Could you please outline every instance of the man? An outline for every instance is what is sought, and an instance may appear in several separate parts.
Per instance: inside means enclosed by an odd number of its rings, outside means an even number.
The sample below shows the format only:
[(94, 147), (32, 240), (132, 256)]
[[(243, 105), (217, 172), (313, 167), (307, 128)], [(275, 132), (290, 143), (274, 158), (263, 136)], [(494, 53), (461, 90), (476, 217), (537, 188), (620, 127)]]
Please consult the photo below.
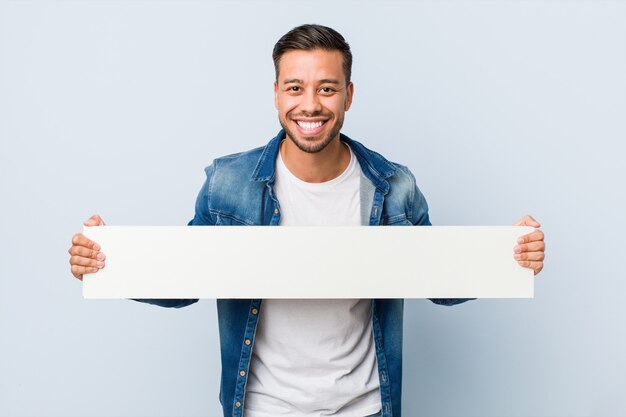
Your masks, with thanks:
[[(288, 32), (275, 45), (273, 55), (276, 73), (275, 104), (283, 130), (264, 147), (217, 159), (206, 169), (207, 178), (198, 196), (192, 225), (430, 225), (426, 201), (416, 185), (414, 177), (406, 167), (393, 163), (340, 133), (345, 113), (351, 106), (354, 88), (350, 80), (352, 58), (349, 46), (338, 32), (320, 25), (303, 25)], [(283, 415), (296, 416), (401, 416), (402, 328), (403, 300), (217, 300), (220, 336), (222, 368), (220, 399), (225, 416), (267, 417)], [(69, 252), (72, 273), (77, 279), (104, 267), (104, 256), (98, 244), (79, 234), (74, 236)], [(512, 254), (523, 266), (541, 272), (544, 256), (543, 233), (538, 230), (523, 237)], [(302, 266), (324, 256), (324, 247), (302, 247)], [(183, 307), (198, 300), (140, 300), (167, 307)], [(88, 226), (105, 225), (100, 217), (94, 216), (84, 223)], [(436, 304), (453, 305), (467, 300), (435, 299)], [(527, 215), (517, 225), (541, 226)], [(272, 262), (281, 262), (278, 255)]]

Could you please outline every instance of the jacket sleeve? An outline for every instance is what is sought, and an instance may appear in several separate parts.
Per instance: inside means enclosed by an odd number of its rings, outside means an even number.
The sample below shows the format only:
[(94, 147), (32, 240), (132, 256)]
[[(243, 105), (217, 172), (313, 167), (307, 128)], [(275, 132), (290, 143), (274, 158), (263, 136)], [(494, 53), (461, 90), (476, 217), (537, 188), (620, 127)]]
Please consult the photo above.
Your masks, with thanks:
[[(214, 225), (215, 221), (209, 210), (209, 202), (212, 176), (214, 170), (213, 165), (211, 165), (205, 169), (206, 179), (198, 194), (196, 201), (194, 218), (188, 222), (188, 226)], [(179, 308), (188, 306), (197, 302), (199, 299), (132, 299), (136, 301), (168, 308)]]
[(216, 221), (214, 217), (209, 210), (209, 204), (211, 196), (212, 185), (215, 163), (205, 168), (206, 178), (204, 183), (198, 194), (195, 205), (195, 211), (194, 218), (188, 222), (188, 225), (199, 226), (215, 225)]
[(412, 192), (410, 198), (410, 218), (413, 225), (418, 226), (430, 226), (432, 225), (429, 218), (428, 210), (428, 206), (425, 198), (417, 186), (416, 181), (412, 173), (407, 170), (411, 178), (412, 182)]
[[(412, 177), (414, 187), (413, 188), (413, 192), (411, 216), (412, 223), (417, 226), (428, 226), (432, 225), (429, 218), (428, 211), (428, 206), (425, 198), (417, 186), (413, 174), (409, 172)], [(436, 299), (430, 299), (433, 303), (441, 305), (450, 306), (466, 302), (474, 298), (466, 299), (456, 299), (438, 298)]]

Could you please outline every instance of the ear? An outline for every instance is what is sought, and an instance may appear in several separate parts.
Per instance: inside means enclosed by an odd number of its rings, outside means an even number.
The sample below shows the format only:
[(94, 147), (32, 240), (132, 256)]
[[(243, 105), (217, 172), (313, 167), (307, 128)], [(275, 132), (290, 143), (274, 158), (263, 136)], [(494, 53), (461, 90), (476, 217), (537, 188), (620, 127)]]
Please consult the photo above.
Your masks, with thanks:
[(346, 96), (344, 104), (344, 111), (348, 111), (351, 106), (354, 92), (354, 85), (351, 81), (347, 86), (346, 91)]
[(275, 107), (278, 111), (279, 106), (278, 105), (278, 88), (277, 81), (275, 81), (274, 84), (274, 101)]

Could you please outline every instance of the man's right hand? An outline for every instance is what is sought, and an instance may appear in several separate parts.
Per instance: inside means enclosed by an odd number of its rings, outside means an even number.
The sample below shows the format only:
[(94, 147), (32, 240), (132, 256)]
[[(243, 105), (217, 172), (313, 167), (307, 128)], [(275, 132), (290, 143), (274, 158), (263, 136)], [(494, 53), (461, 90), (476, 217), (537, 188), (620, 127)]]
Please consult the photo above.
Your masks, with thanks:
[[(86, 237), (81, 233), (73, 235), (72, 244), (68, 251), (70, 255), (69, 262), (71, 266), (71, 272), (77, 279), (82, 280), (84, 274), (96, 272), (105, 266), (105, 257), (104, 253), (100, 252), (100, 246), (95, 242)], [(104, 226), (105, 224), (100, 215), (94, 215), (84, 222), (84, 226)]]

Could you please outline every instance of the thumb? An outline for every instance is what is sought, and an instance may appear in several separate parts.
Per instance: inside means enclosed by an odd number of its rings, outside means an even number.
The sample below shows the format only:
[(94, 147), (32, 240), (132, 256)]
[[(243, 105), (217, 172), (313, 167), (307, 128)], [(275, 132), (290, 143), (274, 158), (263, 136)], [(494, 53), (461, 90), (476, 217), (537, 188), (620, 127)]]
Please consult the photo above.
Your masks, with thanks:
[(105, 224), (103, 220), (98, 214), (94, 214), (88, 219), (84, 222), (84, 226), (104, 226)]
[(535, 220), (532, 216), (528, 215), (526, 215), (515, 223), (514, 225), (517, 226), (529, 226), (534, 227), (536, 228), (541, 227), (540, 223)]

